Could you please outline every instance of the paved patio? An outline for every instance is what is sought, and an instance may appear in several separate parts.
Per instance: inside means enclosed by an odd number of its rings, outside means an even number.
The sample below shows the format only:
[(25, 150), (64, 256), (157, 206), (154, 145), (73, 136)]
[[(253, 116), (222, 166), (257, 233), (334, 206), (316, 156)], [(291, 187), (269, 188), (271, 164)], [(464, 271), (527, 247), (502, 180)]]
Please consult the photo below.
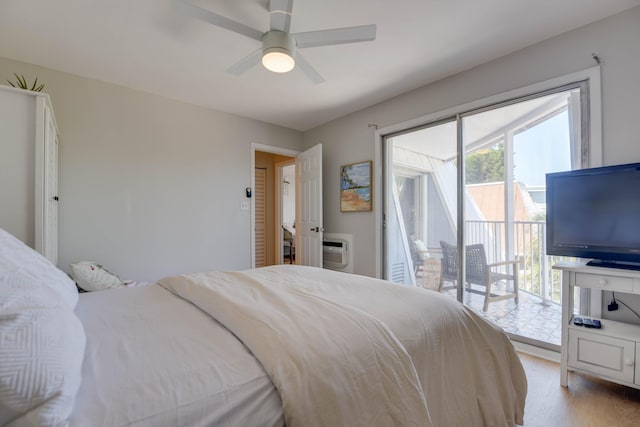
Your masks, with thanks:
[[(540, 297), (521, 291), (519, 291), (519, 302), (518, 306), (513, 299), (491, 302), (486, 313), (482, 311), (484, 296), (477, 293), (465, 292), (464, 299), (464, 304), (468, 306), (481, 316), (503, 328), (506, 332), (519, 335), (528, 338), (560, 346), (561, 342), (561, 305), (555, 304), (543, 305)], [(455, 299), (457, 294), (455, 288), (443, 291)], [(436, 281), (431, 281), (425, 288), (437, 289)]]

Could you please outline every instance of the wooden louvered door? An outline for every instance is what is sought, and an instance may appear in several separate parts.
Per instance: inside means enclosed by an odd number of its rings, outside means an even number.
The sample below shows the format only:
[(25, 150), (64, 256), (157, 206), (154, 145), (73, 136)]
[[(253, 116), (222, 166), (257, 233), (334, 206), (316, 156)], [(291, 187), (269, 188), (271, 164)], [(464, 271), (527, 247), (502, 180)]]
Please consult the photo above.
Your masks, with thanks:
[(266, 265), (266, 253), (267, 249), (266, 244), (266, 178), (267, 172), (265, 168), (255, 168), (255, 181), (254, 196), (255, 218), (255, 267), (262, 267)]

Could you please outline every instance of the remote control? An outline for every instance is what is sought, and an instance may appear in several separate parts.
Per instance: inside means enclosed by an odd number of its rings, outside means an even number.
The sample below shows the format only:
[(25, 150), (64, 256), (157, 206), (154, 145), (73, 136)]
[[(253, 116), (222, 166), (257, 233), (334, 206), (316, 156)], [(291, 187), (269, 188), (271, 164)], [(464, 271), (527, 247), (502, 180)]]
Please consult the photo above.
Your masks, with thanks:
[(574, 325), (581, 326), (583, 326), (583, 319), (580, 317), (574, 317), (573, 320)]
[(583, 325), (588, 328), (592, 328), (599, 329), (601, 328), (601, 323), (599, 320), (595, 319), (585, 319), (587, 318), (583, 319)]

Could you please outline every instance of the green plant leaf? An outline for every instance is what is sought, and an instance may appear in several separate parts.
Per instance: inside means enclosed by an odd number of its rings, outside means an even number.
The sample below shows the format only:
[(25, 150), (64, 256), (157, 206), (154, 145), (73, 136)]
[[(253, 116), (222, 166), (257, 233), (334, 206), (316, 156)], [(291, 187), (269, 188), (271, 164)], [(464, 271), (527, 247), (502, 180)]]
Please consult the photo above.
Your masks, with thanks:
[(15, 75), (16, 80), (15, 84), (9, 80), (6, 81), (13, 87), (17, 87), (19, 88), (33, 91), (38, 92), (42, 91), (45, 86), (45, 84), (38, 85), (38, 78), (36, 77), (33, 83), (30, 88), (26, 79), (23, 75), (19, 75), (14, 72), (14, 77)]
[(26, 80), (23, 75), (19, 76), (16, 75), (16, 76), (18, 79), (19, 86), (24, 89), (28, 89), (28, 84), (27, 86)]
[(24, 87), (21, 80), (19, 75), (16, 74), (18, 73), (14, 73), (14, 77), (15, 75), (17, 82), (16, 80), (16, 85), (15, 87), (23, 88), (24, 90)]

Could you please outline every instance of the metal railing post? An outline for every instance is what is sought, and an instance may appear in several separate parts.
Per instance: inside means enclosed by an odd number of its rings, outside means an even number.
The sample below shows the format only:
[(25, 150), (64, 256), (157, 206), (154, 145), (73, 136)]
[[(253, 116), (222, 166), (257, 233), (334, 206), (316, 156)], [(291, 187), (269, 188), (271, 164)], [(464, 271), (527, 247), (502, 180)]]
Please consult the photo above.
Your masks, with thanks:
[(547, 286), (549, 278), (550, 273), (549, 264), (547, 261), (546, 248), (546, 237), (545, 226), (546, 224), (542, 223), (539, 227), (539, 238), (541, 251), (540, 255), (541, 259), (541, 274), (543, 277), (543, 287), (542, 291), (543, 297), (542, 305), (549, 305), (549, 296), (547, 291), (548, 287)]

